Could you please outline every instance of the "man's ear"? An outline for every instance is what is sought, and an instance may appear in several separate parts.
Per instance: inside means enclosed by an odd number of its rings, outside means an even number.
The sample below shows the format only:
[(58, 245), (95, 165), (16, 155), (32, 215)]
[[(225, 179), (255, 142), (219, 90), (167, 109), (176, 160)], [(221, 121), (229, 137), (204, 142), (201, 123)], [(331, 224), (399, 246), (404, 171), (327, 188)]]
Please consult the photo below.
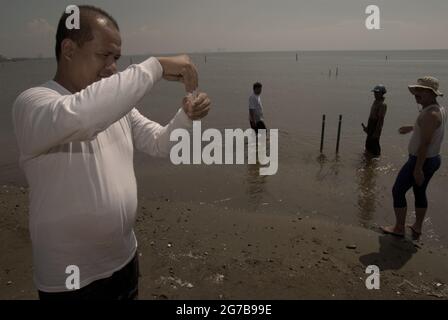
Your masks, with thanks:
[(73, 40), (69, 39), (64, 39), (61, 44), (61, 56), (66, 59), (66, 60), (71, 61), (72, 59), (76, 49), (77, 49), (77, 45)]

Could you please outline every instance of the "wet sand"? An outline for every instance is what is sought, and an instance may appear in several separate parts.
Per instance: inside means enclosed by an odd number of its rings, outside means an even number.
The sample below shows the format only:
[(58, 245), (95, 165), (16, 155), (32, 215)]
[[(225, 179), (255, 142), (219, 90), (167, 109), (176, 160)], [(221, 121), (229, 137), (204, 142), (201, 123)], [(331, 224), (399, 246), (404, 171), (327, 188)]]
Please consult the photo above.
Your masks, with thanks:
[[(448, 299), (448, 251), (428, 244), (386, 236), (371, 230), (314, 219), (299, 215), (293, 216), (283, 215), (276, 212), (269, 214), (249, 213), (202, 203), (171, 202), (168, 198), (147, 198), (140, 196), (139, 212), (136, 230), (139, 243), (141, 274), (139, 299)], [(37, 299), (32, 279), (32, 259), (28, 228), (28, 191), (24, 188), (2, 186), (0, 192), (0, 299)], [(381, 272), (381, 290), (366, 290), (366, 265), (379, 265)]]

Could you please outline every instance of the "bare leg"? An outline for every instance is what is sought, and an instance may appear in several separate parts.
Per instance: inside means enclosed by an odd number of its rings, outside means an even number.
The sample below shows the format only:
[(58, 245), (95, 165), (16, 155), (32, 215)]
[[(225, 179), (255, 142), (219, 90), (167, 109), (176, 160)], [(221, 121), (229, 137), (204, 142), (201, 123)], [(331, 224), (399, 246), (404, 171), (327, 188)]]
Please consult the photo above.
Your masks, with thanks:
[(407, 208), (394, 208), (396, 218), (396, 222), (395, 226), (390, 226), (382, 227), (383, 232), (390, 234), (402, 236), (404, 236), (405, 232), (405, 224), (406, 220)]
[(428, 208), (416, 208), (416, 219), (415, 223), (411, 226), (411, 228), (415, 233), (420, 234), (422, 233), (423, 223), (426, 215), (427, 209)]

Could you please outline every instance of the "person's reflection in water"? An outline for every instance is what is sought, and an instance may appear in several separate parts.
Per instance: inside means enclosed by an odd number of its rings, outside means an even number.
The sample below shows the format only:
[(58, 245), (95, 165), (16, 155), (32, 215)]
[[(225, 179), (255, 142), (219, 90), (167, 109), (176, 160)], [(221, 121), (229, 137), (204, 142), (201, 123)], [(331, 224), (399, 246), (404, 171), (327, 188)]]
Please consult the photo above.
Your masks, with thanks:
[(251, 164), (247, 165), (247, 173), (246, 180), (248, 201), (248, 209), (251, 211), (257, 211), (262, 204), (263, 196), (265, 192), (265, 185), (267, 176), (260, 176), (260, 169), (261, 165), (257, 162), (257, 164)]
[(357, 170), (358, 192), (359, 190), (358, 199), (358, 215), (361, 226), (368, 227), (373, 218), (376, 208), (376, 201), (377, 197), (376, 182), (378, 171), (378, 159), (373, 158), (367, 154), (363, 154), (360, 163), (359, 167)]

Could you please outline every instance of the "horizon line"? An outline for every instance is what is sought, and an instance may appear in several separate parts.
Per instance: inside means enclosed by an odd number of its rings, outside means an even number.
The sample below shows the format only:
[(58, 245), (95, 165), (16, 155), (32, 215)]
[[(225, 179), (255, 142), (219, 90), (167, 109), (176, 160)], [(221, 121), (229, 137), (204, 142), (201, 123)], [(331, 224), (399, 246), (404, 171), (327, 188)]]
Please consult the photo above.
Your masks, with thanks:
[[(167, 55), (179, 55), (183, 54), (192, 55), (197, 55), (199, 54), (203, 55), (210, 54), (224, 54), (247, 53), (289, 53), (312, 52), (387, 52), (410, 51), (448, 51), (448, 48), (432, 48), (430, 49), (319, 49), (315, 50), (311, 49), (293, 50), (263, 50), (257, 51), (247, 50), (233, 50), (229, 51), (225, 50), (207, 51), (184, 52), (180, 51), (176, 52), (164, 52), (142, 53), (128, 53), (123, 55), (122, 57), (144, 56)], [(55, 58), (55, 56), (44, 56), (40, 57), (32, 56), (23, 56), (11, 57), (5, 56), (0, 53), (0, 57), (10, 60), (17, 60), (24, 59), (28, 60), (47, 59)]]

